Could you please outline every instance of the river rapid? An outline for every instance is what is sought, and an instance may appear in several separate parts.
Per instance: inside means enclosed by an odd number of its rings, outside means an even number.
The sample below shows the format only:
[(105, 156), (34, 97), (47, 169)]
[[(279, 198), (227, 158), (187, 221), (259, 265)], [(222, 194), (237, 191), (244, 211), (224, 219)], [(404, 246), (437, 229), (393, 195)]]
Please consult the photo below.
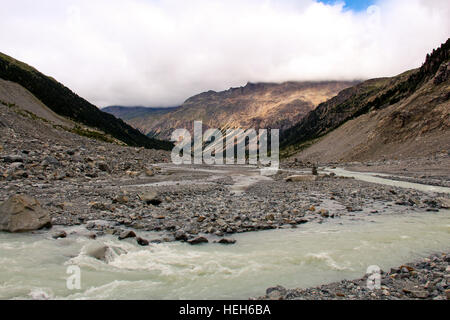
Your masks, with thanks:
[[(415, 212), (400, 215), (393, 212), (381, 215), (370, 215), (358, 217), (344, 217), (321, 224), (309, 223), (294, 229), (284, 229), (244, 233), (232, 236), (237, 240), (236, 244), (226, 246), (214, 243), (196, 246), (178, 242), (155, 244), (143, 248), (131, 239), (120, 241), (116, 237), (107, 235), (92, 241), (84, 235), (88, 232), (81, 226), (54, 229), (67, 231), (68, 236), (64, 239), (54, 240), (49, 232), (42, 231), (22, 234), (0, 233), (0, 299), (244, 299), (263, 295), (267, 287), (278, 285), (289, 287), (309, 287), (342, 280), (362, 277), (370, 265), (377, 265), (384, 270), (438, 252), (447, 252), (450, 248), (450, 212), (445, 209), (438, 212)], [(81, 289), (69, 290), (66, 284), (68, 266), (78, 266), (81, 271)], [(339, 175), (345, 175), (375, 183), (389, 184), (391, 180), (375, 177), (370, 174), (353, 173), (340, 169), (330, 170)], [(106, 258), (103, 262), (91, 256), (88, 252), (103, 246), (110, 248)], [(433, 190), (399, 181), (395, 181), (397, 187), (414, 188), (426, 192), (448, 193), (448, 190)], [(238, 187), (236, 191), (241, 192), (242, 180), (237, 176)], [(151, 237), (151, 233), (142, 232), (141, 235)]]

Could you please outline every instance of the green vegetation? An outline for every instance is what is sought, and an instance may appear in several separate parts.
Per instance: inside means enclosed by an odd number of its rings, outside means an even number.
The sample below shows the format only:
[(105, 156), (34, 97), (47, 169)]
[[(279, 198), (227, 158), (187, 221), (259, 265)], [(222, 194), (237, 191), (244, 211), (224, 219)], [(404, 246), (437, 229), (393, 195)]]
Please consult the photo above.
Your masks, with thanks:
[(28, 90), (52, 110), (58, 114), (90, 127), (96, 128), (123, 142), (128, 145), (149, 148), (169, 150), (173, 147), (172, 143), (149, 138), (119, 119), (110, 114), (103, 112), (96, 107), (67, 88), (52, 78), (45, 75), (24, 63), (0, 53), (0, 78), (18, 83)]
[(112, 143), (116, 143), (116, 141), (112, 138), (108, 136), (103, 133), (96, 131), (85, 129), (78, 126), (76, 126), (72, 129), (66, 129), (69, 131), (73, 133), (93, 139), (105, 142)]
[[(85, 128), (81, 128), (80, 126), (76, 126), (73, 128), (69, 128), (64, 126), (58, 125), (53, 124), (52, 126), (56, 129), (65, 130), (65, 131), (74, 133), (78, 135), (83, 136), (100, 141), (111, 143), (120, 144), (118, 140), (115, 139), (110, 136), (98, 131), (92, 130)], [(9, 103), (2, 100), (0, 100), (0, 103), (12, 109), (16, 113), (26, 118), (28, 118), (41, 121), (45, 123), (51, 123), (46, 119), (38, 116), (30, 111), (19, 108), (13, 103)]]
[(15, 104), (13, 103), (6, 102), (2, 100), (0, 100), (0, 103), (10, 108), (15, 107)]

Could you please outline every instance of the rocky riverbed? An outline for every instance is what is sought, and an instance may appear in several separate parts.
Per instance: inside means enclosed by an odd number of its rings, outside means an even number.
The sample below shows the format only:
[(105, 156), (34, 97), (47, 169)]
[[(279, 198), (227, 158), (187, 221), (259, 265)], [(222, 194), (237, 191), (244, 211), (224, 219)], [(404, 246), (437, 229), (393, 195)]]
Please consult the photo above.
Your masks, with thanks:
[(410, 263), (385, 271), (381, 270), (380, 275), (380, 287), (371, 289), (368, 286), (369, 275), (366, 275), (362, 278), (355, 280), (346, 280), (313, 288), (301, 289), (287, 289), (280, 286), (268, 288), (265, 295), (257, 299), (282, 300), (350, 300), (421, 300), (425, 299), (440, 300), (450, 300), (450, 291), (449, 286), (450, 280), (450, 254), (444, 253), (430, 256), (414, 263)]
[[(420, 211), (425, 212), (436, 211), (445, 206), (445, 195), (428, 194), (409, 189), (376, 185), (366, 182), (326, 175), (319, 176), (316, 181), (286, 182), (286, 178), (293, 172), (283, 171), (267, 180), (260, 181), (248, 187), (245, 192), (236, 194), (233, 190), (235, 176), (242, 177), (260, 175), (257, 171), (244, 168), (238, 170), (222, 168), (176, 168), (167, 164), (149, 165), (135, 177), (130, 177), (126, 172), (112, 173), (98, 169), (98, 178), (84, 176), (58, 179), (46, 178), (22, 177), (0, 181), (1, 190), (0, 199), (5, 200), (18, 193), (36, 198), (50, 213), (53, 224), (70, 226), (84, 224), (99, 236), (105, 233), (119, 234), (125, 229), (165, 232), (161, 241), (188, 240), (206, 234), (218, 236), (228, 236), (234, 233), (271, 229), (297, 227), (305, 223), (323, 223), (330, 219), (338, 219), (342, 216), (351, 216), (357, 219), (363, 215), (400, 214)], [(41, 158), (25, 157), (21, 163), (25, 171), (36, 163), (40, 166)], [(95, 168), (82, 159), (77, 165)], [(102, 159), (102, 164), (113, 167), (112, 163)], [(60, 166), (59, 170), (65, 171), (70, 166)], [(10, 163), (4, 161), (8, 156), (3, 158), (3, 164), (6, 168)], [(145, 171), (152, 171), (151, 176)]]

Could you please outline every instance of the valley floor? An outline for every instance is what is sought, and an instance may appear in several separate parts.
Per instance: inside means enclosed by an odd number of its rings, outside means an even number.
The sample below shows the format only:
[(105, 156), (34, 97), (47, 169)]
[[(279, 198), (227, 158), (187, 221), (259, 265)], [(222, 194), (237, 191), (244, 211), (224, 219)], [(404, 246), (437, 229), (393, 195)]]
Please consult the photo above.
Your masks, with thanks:
[[(407, 215), (411, 213), (432, 213), (448, 207), (448, 193), (432, 193), (356, 180), (337, 176), (319, 168), (319, 177), (316, 181), (286, 182), (286, 178), (291, 175), (310, 173), (309, 164), (284, 163), (278, 174), (269, 177), (261, 176), (258, 168), (229, 166), (176, 166), (170, 163), (170, 154), (166, 152), (126, 147), (93, 141), (16, 114), (4, 106), (0, 108), (0, 202), (16, 194), (25, 194), (36, 198), (50, 212), (53, 224), (65, 226), (83, 225), (91, 231), (92, 238), (108, 235), (118, 236), (131, 229), (137, 234), (146, 231), (156, 231), (154, 238), (146, 239), (151, 242), (187, 241), (193, 244), (207, 240), (211, 242), (224, 238), (228, 239), (237, 233), (262, 230), (299, 228), (306, 223), (320, 224), (345, 217), (356, 220), (366, 217), (384, 215)], [(446, 187), (450, 186), (450, 161), (447, 153), (430, 158), (378, 163), (355, 163), (339, 165), (353, 171), (387, 174), (391, 179)], [(280, 298), (308, 297), (313, 298), (331, 297), (324, 291), (280, 291)], [(434, 263), (439, 270), (449, 261), (446, 257)], [(444, 290), (448, 290), (448, 267), (446, 273)], [(333, 293), (337, 285), (333, 284), (328, 290)], [(371, 298), (370, 294), (355, 297)]]

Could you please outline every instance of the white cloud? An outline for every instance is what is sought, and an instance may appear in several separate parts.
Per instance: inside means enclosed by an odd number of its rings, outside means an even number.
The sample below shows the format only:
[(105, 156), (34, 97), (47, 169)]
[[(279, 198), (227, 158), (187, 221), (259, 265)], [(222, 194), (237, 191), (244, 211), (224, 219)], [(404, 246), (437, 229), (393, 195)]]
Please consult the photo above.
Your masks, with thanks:
[(446, 0), (380, 0), (365, 12), (343, 10), (343, 4), (325, 5), (312, 0), (248, 1), (182, 0), (96, 0), (50, 1), (18, 0), (14, 1), (2, 1), (0, 16), (0, 51), (35, 66), (43, 72), (54, 77), (90, 101), (100, 106), (113, 104), (163, 106), (178, 105), (190, 96), (209, 89), (220, 90), (242, 85), (249, 81), (267, 81), (349, 79), (389, 76), (420, 66), (426, 54), (450, 36), (450, 3)]

